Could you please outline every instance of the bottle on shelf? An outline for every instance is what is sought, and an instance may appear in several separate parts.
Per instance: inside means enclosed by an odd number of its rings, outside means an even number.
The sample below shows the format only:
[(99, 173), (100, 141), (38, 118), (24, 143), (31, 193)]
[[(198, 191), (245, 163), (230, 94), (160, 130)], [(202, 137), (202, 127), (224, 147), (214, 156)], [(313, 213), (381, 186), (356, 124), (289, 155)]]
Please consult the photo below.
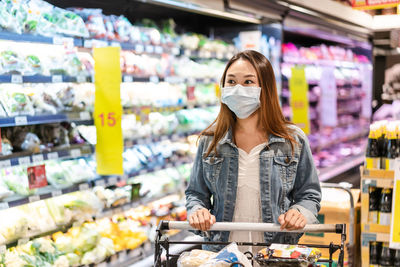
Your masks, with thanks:
[(370, 187), (369, 190), (369, 213), (368, 220), (370, 223), (377, 224), (378, 222), (378, 215), (380, 202), (381, 196), (381, 188), (374, 187)]
[(383, 152), (386, 152), (385, 161), (385, 162), (384, 166), (386, 170), (394, 170), (394, 166), (395, 158), (399, 157), (398, 138), (397, 139), (396, 125), (392, 123), (389, 123), (387, 127), (387, 135), (386, 133), (387, 139), (386, 150)]
[(379, 261), (380, 266), (393, 266), (393, 260), (394, 258), (392, 254), (393, 254), (392, 250), (389, 247), (389, 243), (385, 242), (384, 242), (382, 246), (382, 249)]
[(381, 252), (381, 244), (378, 242), (371, 242), (370, 245), (370, 267), (379, 267), (379, 260)]
[(382, 225), (390, 225), (391, 221), (391, 217), (392, 199), (392, 189), (388, 188), (384, 188), (382, 191), (379, 206), (379, 224)]
[(369, 134), (367, 147), (366, 152), (366, 160), (365, 167), (368, 169), (380, 169), (380, 165), (381, 158), (380, 160), (381, 155), (380, 155), (378, 139), (381, 136), (379, 127), (375, 124), (371, 124)]
[(395, 250), (394, 257), (394, 266), (396, 267), (400, 267), (400, 249), (396, 249), (398, 250)]
[(387, 130), (387, 126), (388, 122), (385, 120), (382, 121), (381, 120), (379, 124), (378, 139), (379, 152), (381, 159), (381, 163), (380, 167), (381, 169), (385, 169), (385, 163), (387, 152), (388, 137)]

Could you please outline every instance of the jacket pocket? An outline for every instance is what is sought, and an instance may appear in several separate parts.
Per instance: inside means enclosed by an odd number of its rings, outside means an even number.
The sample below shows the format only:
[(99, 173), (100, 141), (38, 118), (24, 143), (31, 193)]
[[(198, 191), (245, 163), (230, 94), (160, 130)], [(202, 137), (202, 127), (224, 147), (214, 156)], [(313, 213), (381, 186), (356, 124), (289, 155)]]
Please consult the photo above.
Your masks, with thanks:
[(221, 171), (222, 165), (224, 158), (220, 157), (210, 156), (203, 159), (203, 166), (204, 176), (214, 188), (215, 190), (216, 183)]
[(284, 191), (288, 192), (293, 186), (295, 176), (298, 163), (298, 159), (294, 157), (290, 156), (275, 156), (274, 159), (274, 165), (275, 165), (283, 184), (286, 190)]

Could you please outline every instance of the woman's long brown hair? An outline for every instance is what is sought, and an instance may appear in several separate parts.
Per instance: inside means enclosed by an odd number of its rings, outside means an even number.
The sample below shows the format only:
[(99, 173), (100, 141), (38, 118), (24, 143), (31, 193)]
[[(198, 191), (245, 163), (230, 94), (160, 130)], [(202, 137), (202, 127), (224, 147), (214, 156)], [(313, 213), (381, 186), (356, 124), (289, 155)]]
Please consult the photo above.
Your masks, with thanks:
[[(291, 123), (285, 119), (280, 106), (276, 85), (275, 76), (271, 64), (267, 58), (260, 53), (253, 50), (247, 50), (234, 55), (228, 62), (223, 73), (220, 85), (222, 87), (225, 85), (226, 73), (230, 66), (235, 62), (240, 59), (249, 61), (256, 70), (259, 83), (261, 88), (258, 126), (265, 131), (267, 135), (271, 134), (284, 138), (290, 141), (292, 148), (292, 154), (294, 145), (296, 142), (287, 126)], [(229, 109), (227, 105), (221, 102), (220, 111), (216, 119), (204, 130), (199, 135), (214, 136), (205, 156), (207, 157), (213, 150), (216, 155), (217, 153), (217, 144), (224, 136), (228, 131), (230, 127), (234, 132), (236, 121), (236, 115)]]

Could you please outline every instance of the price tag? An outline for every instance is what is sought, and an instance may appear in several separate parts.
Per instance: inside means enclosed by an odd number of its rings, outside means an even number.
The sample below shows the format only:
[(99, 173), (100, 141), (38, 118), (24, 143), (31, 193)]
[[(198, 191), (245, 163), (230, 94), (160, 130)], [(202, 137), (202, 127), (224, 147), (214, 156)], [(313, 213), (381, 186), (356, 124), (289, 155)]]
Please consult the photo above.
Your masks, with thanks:
[(2, 254), (6, 253), (6, 245), (2, 245), (1, 247), (0, 245), (0, 254)]
[(82, 156), (81, 155), (81, 150), (79, 149), (72, 149), (70, 152), (70, 156), (74, 158)]
[(1, 161), (0, 162), (0, 168), (6, 168), (11, 166), (11, 161), (9, 160), (3, 160)]
[(221, 52), (217, 52), (216, 55), (217, 59), (222, 59), (223, 57), (223, 53)]
[(89, 184), (85, 183), (79, 185), (79, 190), (82, 191), (89, 189)]
[(35, 195), (31, 196), (28, 198), (30, 203), (35, 202), (40, 200), (40, 196), (38, 195)]
[(211, 52), (209, 51), (205, 51), (204, 56), (206, 58), (211, 58)]
[(108, 179), (108, 185), (111, 186), (112, 185), (116, 185), (118, 181), (117, 177), (112, 177)]
[(191, 55), (191, 50), (187, 49), (184, 51), (184, 55), (188, 57), (192, 56)]
[(42, 154), (36, 154), (38, 155), (33, 155), (32, 158), (33, 163), (37, 163), (45, 161), (44, 160), (44, 158)]
[(149, 78), (150, 82), (155, 83), (159, 83), (159, 77), (157, 76), (152, 76)]
[(209, 84), (211, 82), (210, 78), (204, 78), (204, 82), (205, 84)]
[(78, 75), (76, 78), (78, 83), (83, 83), (87, 82), (87, 77), (82, 75)]
[(7, 209), (9, 208), (9, 206), (8, 202), (0, 202), (0, 210)]
[(30, 157), (20, 157), (22, 158), (18, 158), (18, 161), (19, 165), (27, 165), (31, 163)]
[(93, 41), (91, 40), (84, 40), (84, 47), (87, 48), (92, 48), (93, 46)]
[(105, 181), (102, 179), (95, 181), (95, 185), (97, 186), (101, 186), (104, 187), (105, 185)]
[(134, 82), (133, 81), (133, 76), (126, 75), (123, 77), (123, 81), (126, 83)]
[(127, 258), (127, 252), (125, 251), (121, 251), (118, 258), (119, 262), (121, 262), (121, 263), (125, 261)]
[(56, 197), (62, 195), (62, 191), (61, 190), (57, 190), (55, 191), (54, 191), (50, 194), (52, 194), (52, 197)]
[(80, 112), (80, 119), (83, 120), (90, 120), (91, 118), (91, 116), (89, 112)]
[(163, 52), (163, 48), (160, 46), (155, 46), (155, 53), (160, 54), (164, 53)]
[(29, 242), (29, 238), (23, 238), (19, 239), (17, 243), (18, 243), (18, 246), (21, 246)]
[(154, 46), (150, 45), (147, 45), (146, 48), (146, 52), (149, 53), (154, 53)]
[(121, 44), (118, 42), (113, 42), (112, 41), (111, 46), (116, 47), (121, 47)]
[(14, 118), (15, 125), (18, 126), (22, 125), (26, 125), (28, 124), (28, 120), (26, 116), (18, 116)]
[(191, 77), (187, 79), (187, 83), (190, 85), (194, 85), (196, 82), (195, 78)]
[(146, 144), (151, 143), (153, 142), (152, 138), (149, 137), (145, 139), (145, 143), (148, 143)]
[(59, 157), (57, 152), (52, 152), (47, 154), (47, 158), (50, 160), (57, 160)]
[(99, 48), (100, 47), (106, 47), (108, 46), (108, 42), (100, 40), (92, 40), (92, 46), (95, 47)]
[(19, 84), (23, 83), (23, 77), (20, 75), (12, 75), (11, 78), (11, 83), (14, 83)]
[(164, 136), (166, 135), (162, 136), (161, 137), (161, 141), (163, 141), (168, 140), (168, 136)]
[(53, 75), (52, 78), (52, 82), (55, 83), (61, 83), (63, 82), (63, 78), (62, 75)]
[(138, 53), (143, 53), (144, 51), (144, 46), (141, 44), (136, 44), (135, 47), (135, 51)]
[(61, 37), (53, 37), (53, 44), (56, 45), (63, 45), (63, 38)]
[(175, 55), (179, 55), (180, 53), (180, 49), (176, 47), (172, 48), (172, 53)]

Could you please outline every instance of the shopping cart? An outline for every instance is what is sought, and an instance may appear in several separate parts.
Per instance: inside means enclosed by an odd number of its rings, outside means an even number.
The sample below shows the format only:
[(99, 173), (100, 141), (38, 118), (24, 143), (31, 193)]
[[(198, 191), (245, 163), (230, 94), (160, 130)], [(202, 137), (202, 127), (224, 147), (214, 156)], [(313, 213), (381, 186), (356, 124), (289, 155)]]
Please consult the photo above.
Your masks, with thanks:
[[(333, 254), (339, 250), (338, 266), (343, 266), (344, 256), (344, 249), (346, 237), (346, 224), (324, 224), (306, 225), (303, 229), (290, 231), (280, 229), (280, 225), (269, 223), (240, 223), (216, 222), (210, 229), (210, 231), (255, 231), (270, 232), (311, 233), (335, 233), (341, 235), (341, 243), (339, 244), (320, 245), (314, 244), (301, 244), (308, 247), (319, 248), (329, 248), (329, 259), (319, 259), (317, 263), (328, 263), (330, 267), (332, 267), (333, 259), (332, 260)], [(168, 237), (164, 235), (164, 231), (173, 229), (186, 230), (194, 230), (189, 224), (188, 222), (166, 221), (161, 221), (157, 229), (157, 234), (155, 242), (155, 254), (154, 263), (155, 267), (165, 266), (168, 267), (172, 267), (171, 262), (174, 258), (175, 260), (181, 255), (174, 254), (170, 254), (170, 246), (174, 244), (199, 245), (228, 245), (229, 242), (192, 241), (170, 241)], [(269, 246), (270, 244), (266, 243), (236, 242), (238, 246)], [(249, 252), (245, 252), (249, 259), (253, 262), (253, 255)], [(162, 255), (165, 251), (165, 261), (162, 260)]]

